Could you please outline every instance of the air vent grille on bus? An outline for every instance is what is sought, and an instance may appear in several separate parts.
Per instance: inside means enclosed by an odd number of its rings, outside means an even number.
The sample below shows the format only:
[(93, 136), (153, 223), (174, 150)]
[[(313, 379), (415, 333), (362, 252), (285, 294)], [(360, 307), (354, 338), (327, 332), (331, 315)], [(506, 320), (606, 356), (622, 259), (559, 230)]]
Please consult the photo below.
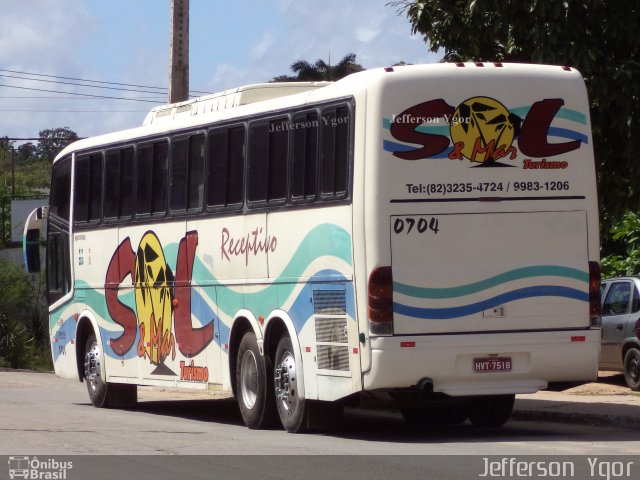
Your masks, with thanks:
[(334, 315), (346, 315), (346, 300), (345, 291), (333, 290), (317, 290), (313, 292), (314, 314)]
[(350, 369), (349, 365), (348, 326), (346, 311), (346, 294), (344, 290), (317, 290), (313, 292), (313, 297), (317, 359), (317, 366), (319, 370), (343, 371), (348, 372)]
[(344, 344), (348, 343), (347, 328), (347, 322), (346, 317), (342, 318), (337, 318), (315, 317), (316, 340), (317, 342), (344, 343)]
[(349, 350), (347, 346), (319, 345), (317, 347), (317, 360), (319, 369), (349, 371)]

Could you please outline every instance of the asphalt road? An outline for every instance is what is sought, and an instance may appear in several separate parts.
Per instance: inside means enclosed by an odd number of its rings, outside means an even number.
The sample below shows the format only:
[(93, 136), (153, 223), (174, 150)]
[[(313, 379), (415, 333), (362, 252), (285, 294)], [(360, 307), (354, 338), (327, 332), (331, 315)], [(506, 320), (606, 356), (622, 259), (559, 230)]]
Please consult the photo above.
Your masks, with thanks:
[[(190, 455), (266, 455), (275, 458), (285, 455), (479, 455), (637, 455), (640, 450), (640, 436), (636, 431), (602, 427), (512, 421), (500, 429), (477, 429), (468, 424), (433, 428), (427, 430), (406, 425), (398, 414), (348, 410), (342, 428), (338, 431), (293, 435), (280, 430), (252, 431), (243, 426), (235, 401), (231, 399), (159, 401), (165, 394), (143, 394), (137, 408), (126, 410), (96, 409), (89, 403), (85, 385), (75, 381), (60, 379), (51, 374), (24, 372), (0, 372), (0, 455)], [(0, 479), (4, 470), (0, 467)]]

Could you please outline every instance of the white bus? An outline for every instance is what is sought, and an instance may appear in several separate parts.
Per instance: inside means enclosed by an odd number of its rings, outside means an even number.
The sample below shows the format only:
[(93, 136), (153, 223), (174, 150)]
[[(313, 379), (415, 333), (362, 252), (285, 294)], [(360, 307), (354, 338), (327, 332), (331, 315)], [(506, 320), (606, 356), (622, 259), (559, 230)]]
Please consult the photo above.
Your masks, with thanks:
[(57, 376), (85, 380), (92, 403), (100, 407), (136, 401), (136, 385), (233, 391), (246, 426), (259, 429), (279, 420), (288, 432), (305, 431), (311, 419), (339, 413), (343, 405), (395, 406), (409, 423), (470, 421), (477, 426), (502, 425), (510, 416), (515, 394), (535, 392), (557, 382), (586, 382), (596, 378), (599, 349), (599, 245), (595, 171), (586, 91), (580, 73), (567, 67), (471, 63), (392, 67), (361, 72), (334, 83), (275, 83), (249, 86), (151, 110), (142, 127), (76, 142), (55, 158), (49, 208), (32, 213), (25, 230), (25, 258), (37, 268), (38, 226), (46, 223), (46, 261), (51, 347)]

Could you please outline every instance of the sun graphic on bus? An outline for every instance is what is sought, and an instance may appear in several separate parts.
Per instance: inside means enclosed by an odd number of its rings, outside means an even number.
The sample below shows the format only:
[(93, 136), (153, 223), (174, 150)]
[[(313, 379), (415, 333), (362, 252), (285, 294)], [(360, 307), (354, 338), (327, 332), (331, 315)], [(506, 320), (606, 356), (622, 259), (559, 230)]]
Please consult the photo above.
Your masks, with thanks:
[(470, 160), (476, 162), (489, 162), (505, 156), (501, 153), (507, 151), (511, 146), (516, 135), (516, 127), (507, 108), (495, 99), (484, 97), (473, 97), (460, 104), (456, 109), (450, 121), (450, 135), (458, 153)]
[(167, 345), (172, 344), (172, 304), (173, 296), (170, 286), (174, 279), (173, 273), (167, 264), (162, 247), (158, 238), (153, 232), (147, 232), (140, 241), (136, 256), (135, 283), (135, 297), (138, 320), (140, 328), (140, 341), (143, 347), (139, 348), (139, 353), (146, 354), (154, 365), (159, 365), (163, 363), (169, 352)]

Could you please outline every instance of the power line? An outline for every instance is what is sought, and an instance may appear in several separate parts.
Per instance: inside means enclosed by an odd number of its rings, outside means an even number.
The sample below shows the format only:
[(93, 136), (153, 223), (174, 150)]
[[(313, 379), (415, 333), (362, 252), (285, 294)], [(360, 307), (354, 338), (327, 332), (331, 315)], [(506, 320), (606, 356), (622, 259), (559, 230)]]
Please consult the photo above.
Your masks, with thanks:
[(148, 110), (53, 110), (31, 109), (10, 109), (0, 108), (0, 112), (11, 112), (40, 113), (148, 113)]
[[(5, 69), (0, 69), (0, 72), (6, 72), (24, 75), (29, 75), (50, 78), (55, 78), (60, 79), (94, 83), (140, 88), (150, 88), (162, 91), (154, 93), (167, 93), (168, 89), (165, 87), (160, 87), (144, 85), (132, 84), (115, 82), (95, 80), (85, 79), (73, 77), (60, 76), (43, 74)], [(189, 93), (207, 94), (211, 94), (211, 92), (192, 90)]]
[[(50, 99), (61, 100), (87, 100), (87, 98), (77, 97), (71, 97), (49, 96), (14, 96), (0, 95), (0, 99), (19, 99), (21, 100), (26, 99), (30, 100), (37, 99), (45, 99), (52, 100)], [(158, 97), (150, 97), (152, 96), (146, 97), (137, 97), (135, 98), (150, 99), (158, 99)], [(0, 84), (0, 88), (4, 85)], [(65, 93), (64, 91), (59, 93)]]
[(148, 100), (137, 98), (133, 98), (119, 97), (109, 96), (90, 94), (86, 94), (74, 92), (64, 92), (53, 90), (28, 87), (15, 86), (3, 84), (0, 88), (11, 88), (24, 90), (45, 92), (84, 97), (106, 99), (121, 100), (143, 102), (156, 104), (162, 101), (157, 100)]
[(58, 84), (78, 86), (92, 88), (113, 90), (129, 92), (143, 93), (158, 94), (163, 92), (156, 92), (148, 90), (131, 89), (127, 88), (113, 87), (98, 85), (90, 85), (81, 83), (61, 81), (59, 80), (51, 80), (31, 78), (20, 76), (0, 74), (0, 77), (25, 80), (37, 82), (41, 82)]

